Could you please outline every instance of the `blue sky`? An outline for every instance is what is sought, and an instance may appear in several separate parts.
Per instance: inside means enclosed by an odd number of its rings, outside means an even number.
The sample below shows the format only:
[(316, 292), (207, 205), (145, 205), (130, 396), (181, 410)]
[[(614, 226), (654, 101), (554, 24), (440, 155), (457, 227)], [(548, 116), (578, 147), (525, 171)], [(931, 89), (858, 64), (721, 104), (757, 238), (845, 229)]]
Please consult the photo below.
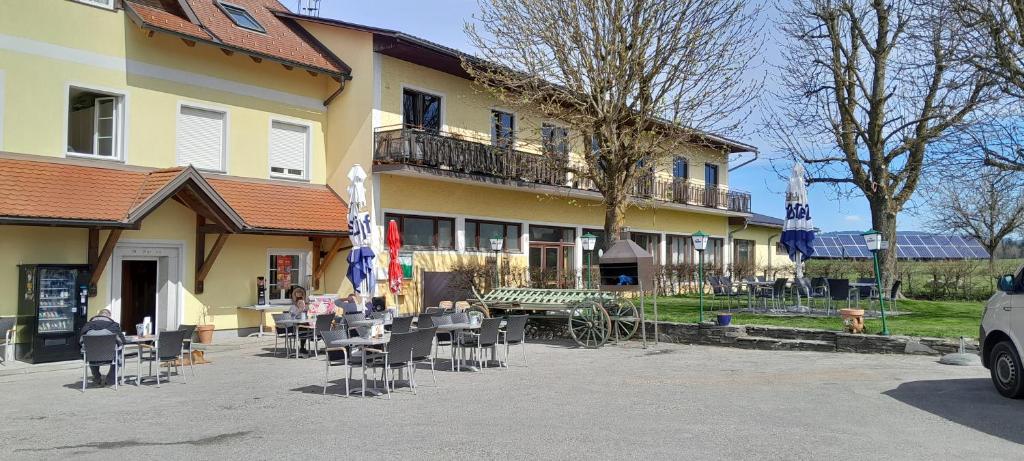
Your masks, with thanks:
[[(398, 30), (465, 51), (473, 52), (463, 32), (463, 25), (479, 9), (476, 0), (379, 0), (373, 1), (321, 0), (321, 16), (373, 26)], [(783, 217), (783, 205), (786, 182), (775, 173), (768, 159), (775, 158), (777, 164), (785, 164), (784, 160), (779, 161), (770, 141), (755, 133), (741, 140), (760, 148), (760, 159), (731, 173), (730, 184), (732, 188), (751, 192), (754, 212)], [(848, 230), (864, 230), (870, 228), (870, 216), (867, 200), (856, 194), (849, 198), (840, 198), (825, 185), (816, 185), (810, 188), (810, 199), (815, 225), (825, 231)], [(904, 230), (920, 230), (919, 221), (912, 215), (904, 212), (900, 217), (899, 229)], [(765, 60), (769, 63), (780, 61), (777, 45), (769, 40), (764, 49)], [(756, 111), (749, 122), (754, 128), (761, 119)], [(281, 0), (288, 8), (296, 8), (296, 0)], [(766, 27), (770, 35), (770, 23)]]

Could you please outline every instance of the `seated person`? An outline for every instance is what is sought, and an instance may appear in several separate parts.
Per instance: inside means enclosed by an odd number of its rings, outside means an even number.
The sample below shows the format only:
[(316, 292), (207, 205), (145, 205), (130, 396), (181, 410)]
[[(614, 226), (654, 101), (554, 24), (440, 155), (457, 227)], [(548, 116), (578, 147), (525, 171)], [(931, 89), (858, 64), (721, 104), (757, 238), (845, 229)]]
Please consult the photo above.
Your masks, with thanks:
[[(294, 286), (291, 290), (290, 297), (292, 304), (288, 312), (293, 319), (305, 319), (307, 315), (307, 298), (305, 289), (300, 286)], [(300, 336), (300, 345), (299, 352), (305, 354), (308, 352), (305, 346), (308, 338)]]
[(355, 293), (351, 293), (344, 298), (340, 298), (335, 301), (335, 305), (343, 310), (343, 314), (350, 314), (362, 312), (360, 308), (359, 310), (358, 299)]
[[(109, 309), (102, 309), (84, 325), (80, 333), (81, 337), (89, 336), (112, 335), (116, 335), (117, 351), (122, 349), (125, 339), (119, 324), (111, 318), (111, 313)], [(95, 385), (114, 385), (115, 374), (113, 365), (109, 366), (105, 382), (102, 378), (99, 365), (90, 367)], [(80, 339), (80, 343), (84, 343), (84, 339)]]

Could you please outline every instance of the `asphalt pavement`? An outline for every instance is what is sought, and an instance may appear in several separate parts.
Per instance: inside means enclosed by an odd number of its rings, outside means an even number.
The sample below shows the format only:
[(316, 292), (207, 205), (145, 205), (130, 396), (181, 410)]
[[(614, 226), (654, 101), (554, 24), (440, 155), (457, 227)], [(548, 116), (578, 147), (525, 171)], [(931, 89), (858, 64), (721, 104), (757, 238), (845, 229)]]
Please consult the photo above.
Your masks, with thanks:
[(1005, 400), (993, 390), (985, 368), (941, 366), (934, 357), (748, 350), (663, 344), (645, 349), (633, 343), (594, 350), (575, 349), (565, 344), (528, 344), (528, 367), (515, 349), (511, 368), (455, 373), (440, 361), (436, 387), (427, 369), (418, 372), (418, 395), (401, 386), (389, 401), (383, 397), (343, 397), (342, 368), (333, 369), (328, 395), (322, 395), (323, 359), (284, 359), (254, 347), (208, 354), (212, 364), (196, 366), (196, 376), (172, 377), (171, 383), (80, 390), (81, 370), (62, 370), (0, 377), (0, 459), (345, 459), (471, 459), (475, 458), (562, 459), (587, 457), (593, 459), (1020, 459), (1024, 458), (1024, 401)]

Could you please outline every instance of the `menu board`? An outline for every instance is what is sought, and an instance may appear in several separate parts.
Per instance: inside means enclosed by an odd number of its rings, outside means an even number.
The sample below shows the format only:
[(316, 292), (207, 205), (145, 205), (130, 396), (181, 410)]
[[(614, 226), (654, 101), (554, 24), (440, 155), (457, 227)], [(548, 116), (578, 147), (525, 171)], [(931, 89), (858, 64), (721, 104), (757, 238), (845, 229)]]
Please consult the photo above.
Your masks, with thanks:
[(336, 305), (334, 304), (335, 296), (331, 295), (311, 295), (309, 299), (308, 307), (307, 311), (309, 315), (313, 315), (334, 314)]

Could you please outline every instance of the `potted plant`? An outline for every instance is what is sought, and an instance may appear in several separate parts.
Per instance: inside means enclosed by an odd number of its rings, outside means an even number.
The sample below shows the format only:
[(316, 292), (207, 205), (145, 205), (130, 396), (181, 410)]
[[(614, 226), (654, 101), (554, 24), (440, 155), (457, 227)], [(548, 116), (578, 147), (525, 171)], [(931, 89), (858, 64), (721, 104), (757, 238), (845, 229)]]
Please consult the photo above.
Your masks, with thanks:
[(201, 307), (199, 318), (199, 322), (196, 327), (196, 335), (198, 343), (203, 344), (211, 344), (213, 339), (213, 334), (215, 326), (211, 323), (209, 323), (209, 307), (204, 304)]
[(726, 326), (730, 325), (731, 321), (732, 315), (731, 313), (717, 313), (717, 324), (720, 326)]

